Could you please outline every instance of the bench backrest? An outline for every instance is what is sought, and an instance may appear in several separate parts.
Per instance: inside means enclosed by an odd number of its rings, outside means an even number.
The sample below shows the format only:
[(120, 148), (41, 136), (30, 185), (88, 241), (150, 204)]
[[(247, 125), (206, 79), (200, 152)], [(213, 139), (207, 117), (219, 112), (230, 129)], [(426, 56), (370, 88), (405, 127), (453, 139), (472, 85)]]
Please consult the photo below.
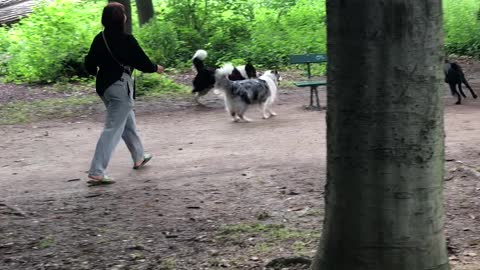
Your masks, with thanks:
[(291, 55), (289, 56), (291, 65), (292, 64), (307, 64), (307, 74), (309, 80), (311, 77), (311, 71), (310, 64), (313, 63), (322, 63), (327, 62), (327, 55), (325, 54), (304, 54), (302, 55)]
[(327, 62), (327, 55), (325, 54), (306, 54), (302, 55), (290, 55), (290, 63), (293, 64), (301, 64), (316, 63), (320, 63)]

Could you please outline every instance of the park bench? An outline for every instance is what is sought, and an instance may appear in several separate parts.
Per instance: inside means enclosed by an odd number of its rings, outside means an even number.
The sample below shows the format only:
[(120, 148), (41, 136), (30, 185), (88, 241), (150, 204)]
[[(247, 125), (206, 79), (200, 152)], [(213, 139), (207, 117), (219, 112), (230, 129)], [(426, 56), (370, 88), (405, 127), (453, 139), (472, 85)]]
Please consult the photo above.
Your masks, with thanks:
[[(303, 81), (294, 82), (295, 85), (299, 87), (310, 87), (310, 108), (321, 110), (320, 103), (318, 93), (318, 87), (328, 84), (326, 81), (312, 80), (311, 75), (311, 63), (327, 63), (327, 56), (324, 54), (304, 54), (302, 55), (289, 55), (290, 60), (290, 64), (307, 64), (307, 80)], [(314, 95), (316, 100), (316, 105), (314, 105)]]

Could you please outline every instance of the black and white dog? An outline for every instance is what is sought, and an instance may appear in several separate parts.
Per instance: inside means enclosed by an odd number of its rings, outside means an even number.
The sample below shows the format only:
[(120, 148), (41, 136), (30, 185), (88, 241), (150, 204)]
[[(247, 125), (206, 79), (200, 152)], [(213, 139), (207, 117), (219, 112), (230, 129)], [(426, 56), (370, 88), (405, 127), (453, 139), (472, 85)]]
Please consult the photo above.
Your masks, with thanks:
[(249, 105), (258, 104), (262, 107), (263, 118), (266, 119), (276, 115), (271, 109), (272, 106), (277, 96), (278, 89), (278, 81), (281, 79), (277, 71), (267, 71), (257, 79), (250, 79), (235, 81), (230, 80), (228, 76), (230, 71), (228, 68), (221, 68), (216, 71), (215, 78), (216, 82), (214, 87), (222, 92), (223, 92), (226, 109), (234, 122), (242, 120), (248, 122), (252, 121), (244, 116), (245, 113), (249, 106)]
[[(192, 59), (193, 64), (197, 72), (197, 73), (193, 81), (193, 88), (192, 93), (195, 94), (195, 100), (199, 105), (199, 97), (206, 95), (210, 90), (214, 88), (215, 82), (215, 72), (219, 67), (210, 67), (205, 65), (204, 62), (207, 56), (207, 52), (204, 50), (197, 50)], [(252, 64), (248, 63), (243, 66), (234, 67), (230, 65), (226, 65), (229, 71), (228, 78), (233, 81), (248, 79), (249, 78), (256, 78), (256, 71)]]
[[(445, 78), (445, 82), (450, 86), (451, 93), (453, 96), (457, 96), (458, 100), (455, 104), (461, 104), (461, 97), (467, 98), (462, 89), (462, 82), (468, 88), (473, 98), (476, 99), (477, 97), (476, 93), (473, 90), (468, 83), (462, 70), (459, 64), (445, 60), (444, 69)], [(458, 91), (456, 90), (458, 86)]]

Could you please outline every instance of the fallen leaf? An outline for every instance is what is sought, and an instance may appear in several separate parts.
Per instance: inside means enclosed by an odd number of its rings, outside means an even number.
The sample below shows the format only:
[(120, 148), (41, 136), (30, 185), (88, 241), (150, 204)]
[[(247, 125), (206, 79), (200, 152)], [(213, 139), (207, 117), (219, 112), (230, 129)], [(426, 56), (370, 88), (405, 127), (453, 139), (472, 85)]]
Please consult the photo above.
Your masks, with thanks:
[(473, 252), (464, 252), (463, 256), (464, 255), (465, 256), (472, 257), (476, 257), (477, 255), (477, 253)]
[(449, 257), (449, 260), (452, 261), (459, 261), (458, 257), (457, 257), (454, 255), (453, 255)]

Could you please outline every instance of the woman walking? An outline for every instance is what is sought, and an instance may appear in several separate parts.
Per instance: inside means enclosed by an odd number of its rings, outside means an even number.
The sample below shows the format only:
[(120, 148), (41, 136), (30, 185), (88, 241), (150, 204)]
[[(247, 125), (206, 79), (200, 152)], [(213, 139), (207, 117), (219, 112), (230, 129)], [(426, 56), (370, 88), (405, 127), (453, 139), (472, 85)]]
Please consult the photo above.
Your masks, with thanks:
[(116, 2), (110, 2), (103, 10), (102, 17), (103, 31), (95, 36), (85, 60), (85, 66), (89, 74), (96, 76), (96, 91), (106, 106), (106, 117), (104, 129), (97, 143), (94, 155), (88, 175), (90, 185), (110, 184), (115, 182), (107, 175), (106, 170), (112, 154), (120, 139), (124, 140), (132, 157), (134, 170), (142, 167), (152, 158), (151, 154), (144, 153), (143, 146), (136, 130), (135, 117), (133, 110), (133, 101), (134, 95), (133, 82), (131, 75), (134, 68), (146, 73), (163, 73), (164, 67), (153, 63), (144, 52), (133, 35), (125, 33), (125, 23), (127, 19), (124, 6)]

